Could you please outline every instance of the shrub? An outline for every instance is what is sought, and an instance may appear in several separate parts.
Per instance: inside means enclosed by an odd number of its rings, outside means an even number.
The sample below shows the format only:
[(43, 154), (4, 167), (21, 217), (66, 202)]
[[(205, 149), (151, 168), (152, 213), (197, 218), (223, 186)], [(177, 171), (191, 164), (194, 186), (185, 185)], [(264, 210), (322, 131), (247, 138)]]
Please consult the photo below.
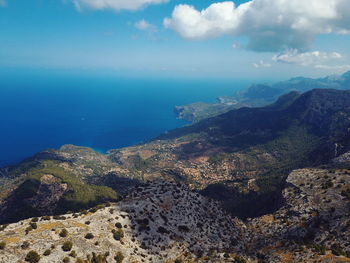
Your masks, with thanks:
[(74, 250), (70, 252), (72, 253), (69, 254), (69, 256), (75, 258), (77, 255), (76, 251)]
[(349, 189), (343, 190), (341, 193), (341, 195), (348, 199), (350, 199), (350, 187)]
[(235, 255), (234, 262), (237, 263), (246, 263), (247, 261), (242, 257), (237, 255), (236, 257)]
[(0, 241), (0, 250), (1, 250), (5, 249), (6, 245), (6, 242), (2, 241), (1, 243)]
[(86, 239), (93, 239), (94, 237), (95, 236), (91, 233), (87, 233), (85, 236)]
[(113, 229), (112, 231), (114, 239), (118, 241), (122, 239), (124, 237), (124, 233), (121, 229), (115, 230)]
[(47, 221), (51, 219), (51, 217), (49, 216), (44, 216), (40, 219)]
[(25, 230), (26, 235), (31, 231), (33, 230), (32, 226), (28, 226)]
[(334, 184), (330, 179), (326, 181), (326, 182), (322, 184), (322, 189), (326, 189), (330, 188), (334, 186)]
[(69, 257), (65, 257), (63, 260), (63, 263), (69, 263), (70, 261)]
[(332, 254), (336, 255), (337, 256), (341, 256), (345, 255), (345, 254), (342, 248), (339, 244), (333, 244), (331, 247)]
[(157, 229), (158, 233), (163, 234), (169, 234), (169, 231), (165, 228), (161, 226), (159, 228), (158, 226), (158, 231)]
[(118, 228), (121, 229), (122, 228), (122, 224), (119, 222), (118, 222), (114, 225)]
[(189, 232), (190, 230), (187, 226), (183, 225), (179, 225), (181, 226), (178, 226), (178, 230), (182, 232)]
[(326, 251), (327, 249), (324, 245), (320, 245), (316, 244), (313, 246), (316, 252), (321, 255), (326, 255)]
[(32, 228), (33, 229), (37, 229), (37, 223), (33, 222), (31, 222), (30, 225)]
[(22, 249), (26, 249), (29, 248), (30, 244), (28, 241), (24, 241), (21, 246)]
[(122, 263), (124, 259), (124, 254), (123, 256), (122, 252), (118, 251), (120, 252), (117, 252), (116, 256), (114, 258), (117, 263)]
[(44, 251), (43, 255), (45, 256), (49, 256), (51, 254), (51, 250), (49, 249), (48, 249)]
[(31, 251), (26, 255), (25, 260), (26, 261), (32, 263), (36, 263), (40, 261), (40, 255), (35, 251)]
[(66, 252), (70, 251), (72, 249), (73, 243), (70, 241), (65, 241), (62, 246), (62, 250)]
[(60, 237), (67, 237), (68, 235), (68, 231), (66, 229), (62, 229), (60, 233), (59, 232)]
[(53, 219), (58, 220), (64, 220), (67, 218), (64, 216), (55, 215), (54, 217), (53, 215)]
[(0, 227), (0, 231), (1, 231), (5, 230), (8, 225), (9, 224), (4, 224), (6, 225), (1, 225)]

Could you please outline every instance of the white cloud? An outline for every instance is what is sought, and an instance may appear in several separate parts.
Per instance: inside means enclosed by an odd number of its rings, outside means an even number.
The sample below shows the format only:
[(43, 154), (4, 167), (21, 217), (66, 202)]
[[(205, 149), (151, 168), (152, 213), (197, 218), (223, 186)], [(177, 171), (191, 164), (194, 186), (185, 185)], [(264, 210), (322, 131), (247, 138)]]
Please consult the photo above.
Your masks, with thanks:
[(333, 33), (338, 34), (348, 34), (350, 31), (350, 0), (253, 0), (237, 6), (231, 1), (221, 2), (212, 4), (207, 8), (200, 11), (189, 5), (179, 5), (174, 8), (171, 18), (164, 18), (164, 26), (175, 31), (184, 38), (189, 39), (203, 39), (216, 37), (227, 34), (247, 36), (249, 40), (247, 48), (256, 51), (279, 51), (289, 49), (295, 49), (304, 51), (310, 47), (317, 35)]
[(316, 65), (313, 67), (317, 69), (332, 70), (338, 72), (344, 72), (350, 70), (350, 65), (325, 65), (319, 64), (321, 65)]
[(233, 43), (232, 46), (233, 49), (237, 49), (241, 48), (241, 44), (237, 42), (235, 43)]
[(0, 0), (0, 7), (6, 7), (7, 5), (7, 1), (5, 0)]
[(258, 68), (270, 68), (272, 65), (270, 63), (266, 63), (262, 60), (258, 61), (260, 62), (254, 63), (253, 62), (253, 67)]
[(287, 52), (282, 54), (276, 55), (272, 58), (274, 61), (279, 62), (291, 64), (296, 64), (304, 66), (310, 66), (318, 65), (322, 63), (325, 63), (343, 58), (342, 55), (336, 52), (332, 52), (330, 53), (317, 51), (300, 53), (296, 50), (290, 50)]
[(136, 10), (150, 4), (158, 4), (167, 2), (170, 0), (72, 0), (76, 7), (80, 10), (84, 8), (99, 9), (103, 9), (124, 10)]
[(140, 30), (147, 31), (153, 31), (157, 28), (156, 27), (147, 21), (143, 19), (139, 21), (134, 24), (135, 27)]

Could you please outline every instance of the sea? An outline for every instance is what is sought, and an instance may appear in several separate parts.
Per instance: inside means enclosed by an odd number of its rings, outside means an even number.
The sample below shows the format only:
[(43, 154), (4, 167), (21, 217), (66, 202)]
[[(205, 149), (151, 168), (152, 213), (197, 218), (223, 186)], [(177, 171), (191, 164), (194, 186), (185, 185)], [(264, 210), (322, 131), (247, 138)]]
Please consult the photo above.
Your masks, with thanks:
[(232, 94), (235, 90), (243, 88), (248, 85), (247, 81), (238, 81), (230, 79), (218, 79), (159, 77), (116, 76), (111, 74), (95, 74), (63, 72), (24, 72), (4, 74), (0, 75), (0, 167), (16, 164), (40, 151), (51, 148), (58, 148), (65, 144), (71, 144), (90, 147), (105, 154), (109, 149), (121, 148), (149, 140), (169, 130), (190, 124), (185, 121), (176, 119), (173, 109), (175, 105), (181, 105), (199, 101), (206, 102), (215, 102), (215, 97)]

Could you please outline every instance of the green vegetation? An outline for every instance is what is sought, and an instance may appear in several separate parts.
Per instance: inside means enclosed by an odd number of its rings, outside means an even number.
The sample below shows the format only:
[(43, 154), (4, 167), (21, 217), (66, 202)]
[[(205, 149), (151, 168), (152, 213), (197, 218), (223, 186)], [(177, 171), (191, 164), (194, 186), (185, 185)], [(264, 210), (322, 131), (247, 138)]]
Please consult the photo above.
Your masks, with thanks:
[(66, 229), (62, 229), (60, 233), (59, 234), (60, 237), (67, 237), (68, 235), (68, 231)]
[(116, 229), (118, 230), (113, 229), (112, 231), (113, 235), (113, 238), (118, 241), (122, 239), (124, 237), (124, 233), (122, 229)]
[(327, 181), (322, 184), (322, 189), (328, 189), (333, 187), (334, 185), (334, 184), (331, 179), (328, 179)]
[(243, 257), (236, 255), (234, 258), (234, 262), (237, 263), (247, 263), (247, 262)]
[(51, 250), (49, 249), (48, 249), (44, 251), (43, 255), (45, 256), (49, 256), (51, 254)]
[(209, 163), (212, 164), (218, 164), (222, 162), (224, 160), (230, 156), (226, 153), (224, 153), (222, 152), (210, 157), (208, 160)]
[(29, 248), (30, 244), (28, 241), (24, 241), (21, 246), (22, 249), (26, 249)]
[(70, 241), (65, 241), (62, 246), (62, 250), (66, 252), (70, 251), (72, 249), (73, 245), (74, 244)]
[(86, 183), (80, 178), (71, 172), (61, 167), (57, 161), (46, 160), (39, 162), (36, 161), (23, 163), (10, 171), (11, 177), (18, 173), (25, 174), (21, 183), (15, 190), (13, 194), (14, 198), (14, 203), (9, 211), (9, 215), (5, 221), (12, 222), (31, 217), (36, 217), (40, 216), (40, 212), (31, 206), (24, 200), (35, 197), (40, 185), (40, 178), (44, 175), (53, 175), (59, 182), (68, 184), (68, 191), (62, 196), (54, 213), (57, 214), (62, 214), (68, 211), (76, 211), (92, 207), (98, 204), (108, 201), (117, 201), (119, 198), (116, 192), (110, 188), (105, 186), (91, 185)]
[(1, 250), (5, 249), (6, 245), (6, 242), (2, 241), (1, 243), (0, 241), (0, 250)]
[(341, 194), (343, 196), (350, 200), (350, 188), (347, 189), (342, 191)]
[(62, 262), (65, 263), (69, 263), (70, 262), (70, 258), (69, 257), (65, 257)]
[(181, 232), (186, 232), (186, 233), (190, 231), (189, 227), (184, 225), (180, 225), (179, 227), (178, 225), (178, 230)]
[(124, 254), (123, 256), (122, 252), (118, 251), (115, 257), (114, 258), (116, 262), (117, 263), (122, 263), (124, 259)]
[(25, 260), (26, 261), (31, 263), (35, 263), (39, 262), (41, 257), (40, 256), (37, 252), (32, 250), (33, 251), (31, 251), (26, 255)]
[(76, 258), (77, 254), (75, 250), (71, 251), (72, 252), (68, 255), (71, 257)]
[(345, 253), (342, 247), (338, 244), (333, 244), (331, 247), (332, 254), (336, 255), (337, 256), (345, 256)]
[(119, 228), (120, 230), (122, 228), (122, 224), (119, 222), (118, 221), (115, 225), (115, 227)]
[(6, 229), (8, 225), (9, 224), (4, 224), (6, 225), (0, 225), (0, 232)]
[(30, 225), (31, 228), (33, 229), (37, 229), (37, 223), (31, 222)]
[(85, 236), (86, 239), (93, 239), (94, 237), (95, 236), (91, 233), (87, 233)]
[(326, 254), (326, 250), (327, 250), (326, 246), (317, 244), (314, 244), (313, 247), (315, 251), (321, 255), (325, 255)]

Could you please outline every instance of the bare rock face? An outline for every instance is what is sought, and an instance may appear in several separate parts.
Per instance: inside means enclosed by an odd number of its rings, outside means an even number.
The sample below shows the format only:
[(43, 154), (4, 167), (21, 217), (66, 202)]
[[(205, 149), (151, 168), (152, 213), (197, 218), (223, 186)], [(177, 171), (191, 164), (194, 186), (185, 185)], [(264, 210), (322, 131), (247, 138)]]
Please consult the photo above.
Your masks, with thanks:
[[(100, 262), (116, 262), (115, 257), (124, 257), (123, 262), (175, 262), (178, 258), (185, 261), (197, 259), (197, 262), (232, 262), (233, 253), (243, 253), (244, 245), (241, 229), (243, 224), (227, 215), (221, 208), (219, 204), (188, 190), (185, 186), (174, 183), (164, 182), (156, 182), (149, 185), (139, 187), (124, 200), (118, 203), (109, 204), (75, 214), (69, 214), (62, 216), (35, 218), (26, 220), (0, 228), (0, 242), (5, 242), (5, 246), (0, 252), (0, 262), (23, 262), (30, 251), (35, 251), (40, 257), (40, 262), (62, 262), (65, 257), (69, 257), (71, 262), (81, 259), (90, 259), (99, 257), (105, 260)], [(227, 250), (231, 253), (223, 256)], [(48, 176), (45, 180), (51, 180)]]
[(333, 158), (333, 163), (336, 164), (350, 164), (350, 152), (347, 152), (345, 153), (334, 159)]
[(350, 262), (350, 238), (350, 197), (345, 193), (349, 192), (350, 187), (350, 170), (306, 169), (293, 171), (287, 178), (287, 186), (284, 190), (285, 205), (279, 210), (273, 214), (250, 220), (248, 223), (248, 234), (250, 246), (259, 252), (257, 254), (267, 262)]

